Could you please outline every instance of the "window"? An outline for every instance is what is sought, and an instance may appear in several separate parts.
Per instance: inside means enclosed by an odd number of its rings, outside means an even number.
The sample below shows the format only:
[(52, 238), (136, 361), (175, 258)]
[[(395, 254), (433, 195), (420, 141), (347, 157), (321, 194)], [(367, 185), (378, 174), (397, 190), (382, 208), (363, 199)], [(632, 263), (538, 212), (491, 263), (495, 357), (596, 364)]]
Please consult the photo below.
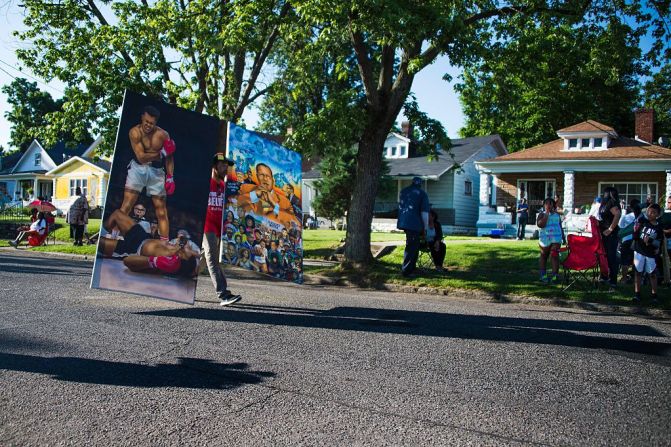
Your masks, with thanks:
[(70, 196), (75, 196), (76, 194), (76, 187), (80, 187), (84, 196), (88, 195), (88, 180), (86, 179), (70, 179)]
[(41, 155), (40, 153), (36, 153), (34, 156), (34, 166), (40, 166), (41, 164)]
[(657, 183), (635, 182), (631, 183), (599, 183), (599, 190), (602, 195), (604, 190), (604, 189), (609, 186), (615, 187), (618, 192), (619, 198), (628, 204), (631, 199), (636, 198), (643, 204), (645, 203), (648, 196), (650, 196), (655, 203), (658, 199), (658, 187)]
[(590, 139), (588, 138), (585, 138), (581, 139), (581, 146), (584, 150), (585, 149), (590, 147)]
[(603, 147), (602, 146), (602, 138), (594, 138), (594, 147), (595, 149)]
[(399, 146), (399, 156), (404, 157), (406, 154), (406, 146)]
[(569, 148), (577, 148), (577, 139), (569, 139)]
[(468, 196), (472, 196), (472, 183), (470, 180), (466, 180), (464, 184), (464, 194)]
[(396, 152), (397, 148), (396, 146), (392, 146), (391, 149), (391, 157), (396, 157)]

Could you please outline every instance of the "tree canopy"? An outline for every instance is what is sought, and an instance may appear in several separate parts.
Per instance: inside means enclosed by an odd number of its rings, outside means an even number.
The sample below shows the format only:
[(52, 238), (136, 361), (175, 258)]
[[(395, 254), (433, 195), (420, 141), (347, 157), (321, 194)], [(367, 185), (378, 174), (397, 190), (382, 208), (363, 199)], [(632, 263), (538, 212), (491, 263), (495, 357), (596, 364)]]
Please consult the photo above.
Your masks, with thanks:
[(11, 83), (2, 87), (2, 92), (6, 94), (11, 110), (5, 113), (5, 117), (11, 125), (10, 138), (9, 142), (10, 146), (24, 152), (34, 139), (53, 144), (57, 141), (62, 141), (69, 145), (75, 146), (80, 143), (90, 143), (92, 139), (85, 122), (80, 126), (73, 128), (64, 128), (54, 123), (53, 116), (63, 112), (63, 106), (67, 101), (66, 97), (56, 100), (47, 92), (40, 90), (35, 83), (22, 78), (17, 78)]
[(644, 105), (655, 110), (655, 134), (659, 136), (671, 137), (671, 63), (667, 63), (644, 86), (643, 101)]
[(499, 134), (506, 143), (509, 151), (516, 151), (555, 139), (557, 130), (587, 119), (592, 119), (612, 126), (624, 134), (633, 135), (633, 110), (637, 104), (640, 89), (639, 78), (645, 71), (635, 31), (626, 24), (613, 22), (604, 27), (597, 24), (584, 23), (580, 26), (548, 20), (544, 22), (530, 21), (515, 40), (500, 42), (465, 67), (462, 83), (457, 86), (466, 119), (465, 126), (459, 132), (464, 136)]
[(38, 75), (48, 80), (57, 79), (69, 86), (68, 95), (62, 111), (52, 116), (52, 122), (64, 128), (76, 128), (83, 114), (87, 123), (92, 123), (92, 132), (103, 134), (106, 142), (113, 142), (124, 90), (130, 89), (163, 99), (169, 103), (236, 122), (240, 120), (246, 107), (265, 93), (270, 86), (263, 69), (280, 35), (280, 24), (285, 23), (292, 8), (284, 0), (242, 0), (229, 2), (217, 0), (98, 1), (93, 0), (52, 2), (40, 0), (24, 0), (26, 32), (16, 33), (22, 40), (32, 42), (32, 47), (17, 51), (19, 59)]

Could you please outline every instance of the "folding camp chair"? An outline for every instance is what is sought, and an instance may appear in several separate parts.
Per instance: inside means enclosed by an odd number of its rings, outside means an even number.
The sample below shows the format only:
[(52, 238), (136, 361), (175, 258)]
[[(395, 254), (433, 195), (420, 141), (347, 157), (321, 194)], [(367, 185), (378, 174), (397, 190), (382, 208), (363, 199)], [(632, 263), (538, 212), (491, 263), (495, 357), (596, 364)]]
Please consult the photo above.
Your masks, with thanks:
[(568, 255), (562, 263), (564, 280), (563, 292), (574, 286), (581, 287), (585, 290), (592, 291), (597, 289), (599, 276), (607, 277), (608, 273), (608, 265), (606, 256), (598, 225), (598, 221), (591, 215), (590, 220), (591, 236), (583, 236), (570, 234), (567, 238), (568, 245), (560, 251), (568, 251)]
[(435, 267), (433, 261), (428, 245), (424, 239), (422, 238), (418, 255), (417, 263), (416, 265), (418, 269), (429, 270)]

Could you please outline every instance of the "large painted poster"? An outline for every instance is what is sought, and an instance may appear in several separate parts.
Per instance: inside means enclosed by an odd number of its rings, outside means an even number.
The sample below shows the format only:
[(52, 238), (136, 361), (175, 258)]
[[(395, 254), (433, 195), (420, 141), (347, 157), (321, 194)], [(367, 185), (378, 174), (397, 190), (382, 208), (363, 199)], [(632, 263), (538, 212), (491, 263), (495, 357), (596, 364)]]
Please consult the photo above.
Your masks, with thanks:
[(91, 287), (132, 293), (192, 304), (195, 299), (196, 280), (208, 197), (212, 158), (218, 141), (219, 125), (218, 119), (182, 109), (130, 92), (126, 92), (115, 147), (114, 156), (104, 208), (103, 221), (93, 273)]
[(227, 149), (227, 156), (235, 162), (236, 177), (228, 179), (227, 184), (221, 247), (221, 262), (270, 275), (274, 277), (298, 283), (303, 283), (303, 268), (301, 190), (301, 155), (255, 133), (229, 123)]

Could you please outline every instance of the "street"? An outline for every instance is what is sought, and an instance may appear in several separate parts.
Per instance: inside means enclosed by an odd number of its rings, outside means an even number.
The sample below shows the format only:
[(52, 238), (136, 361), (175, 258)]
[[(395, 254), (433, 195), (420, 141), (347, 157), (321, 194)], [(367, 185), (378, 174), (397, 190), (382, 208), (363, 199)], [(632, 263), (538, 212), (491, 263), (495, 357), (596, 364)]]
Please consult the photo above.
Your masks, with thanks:
[(224, 309), (217, 304), (209, 277), (199, 277), (196, 306), (90, 289), (91, 262), (3, 251), (0, 263), (0, 446), (50, 445), (405, 445), (609, 445), (671, 445), (671, 321), (593, 311), (323, 286), (302, 286), (263, 279), (231, 279), (231, 290), (244, 296), (240, 303)]

